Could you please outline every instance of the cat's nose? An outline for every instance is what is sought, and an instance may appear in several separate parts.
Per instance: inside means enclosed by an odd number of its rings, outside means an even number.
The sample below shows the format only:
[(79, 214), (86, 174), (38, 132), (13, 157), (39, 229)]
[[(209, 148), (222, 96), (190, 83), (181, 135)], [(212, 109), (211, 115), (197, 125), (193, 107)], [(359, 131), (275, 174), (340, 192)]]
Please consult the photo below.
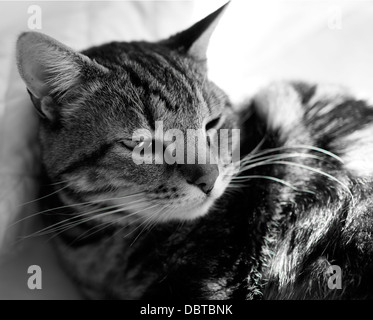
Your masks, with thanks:
[(219, 173), (218, 166), (215, 164), (186, 164), (181, 166), (181, 171), (185, 178), (188, 183), (196, 186), (201, 189), (204, 193), (208, 194), (213, 188), (218, 177)]
[(209, 194), (214, 187), (215, 183), (219, 173), (217, 172), (219, 171), (215, 171), (211, 174), (207, 174), (199, 178), (194, 184), (200, 188), (204, 193)]

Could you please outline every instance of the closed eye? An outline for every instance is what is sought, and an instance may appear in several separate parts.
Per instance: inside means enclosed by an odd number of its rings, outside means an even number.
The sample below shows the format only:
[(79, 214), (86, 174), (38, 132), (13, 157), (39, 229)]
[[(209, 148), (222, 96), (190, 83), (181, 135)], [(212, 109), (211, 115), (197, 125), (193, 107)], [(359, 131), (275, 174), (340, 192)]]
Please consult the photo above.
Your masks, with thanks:
[(137, 146), (144, 143), (143, 141), (135, 141), (128, 139), (122, 139), (124, 140), (120, 140), (119, 143), (123, 146), (130, 150), (132, 150)]
[(211, 129), (216, 128), (220, 121), (221, 117), (218, 117), (208, 122), (205, 127), (207, 132), (208, 131)]

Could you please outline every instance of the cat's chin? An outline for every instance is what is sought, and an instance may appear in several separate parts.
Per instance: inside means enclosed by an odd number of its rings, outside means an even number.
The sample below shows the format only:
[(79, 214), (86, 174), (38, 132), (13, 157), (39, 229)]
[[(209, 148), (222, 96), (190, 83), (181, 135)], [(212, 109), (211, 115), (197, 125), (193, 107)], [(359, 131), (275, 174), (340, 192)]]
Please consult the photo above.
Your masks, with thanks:
[[(161, 211), (157, 211), (157, 214), (154, 214), (154, 210), (150, 209), (141, 210), (140, 216), (142, 216), (142, 219), (140, 219), (140, 223), (143, 221), (159, 223), (165, 223), (173, 221), (191, 221), (202, 217), (207, 214), (217, 199), (220, 195), (220, 193), (216, 192), (202, 198), (196, 203), (195, 201), (181, 205), (170, 206)], [(130, 210), (128, 215), (133, 215), (132, 210)]]
[(204, 195), (200, 197), (200, 200), (197, 204), (194, 200), (189, 204), (175, 207), (174, 210), (170, 210), (169, 214), (162, 215), (162, 214), (157, 217), (158, 222), (179, 221), (189, 221), (197, 219), (207, 214), (210, 210), (214, 204), (217, 199), (221, 197), (225, 190), (228, 184), (228, 182), (219, 181), (209, 195)]
[(188, 208), (175, 211), (175, 214), (169, 219), (171, 220), (188, 221), (196, 219), (201, 217), (207, 214), (213, 203), (213, 202), (208, 201), (210, 202), (206, 202), (199, 206), (194, 208)]
[[(188, 196), (183, 199), (177, 198), (177, 201), (169, 200), (164, 203), (154, 199), (145, 197), (142, 195), (130, 196), (122, 195), (114, 197), (106, 203), (110, 206), (121, 206), (125, 207), (122, 213), (125, 216), (119, 222), (119, 224), (136, 223), (142, 223), (146, 220), (146, 223), (166, 223), (170, 221), (189, 221), (197, 219), (207, 214), (217, 199), (221, 197), (228, 185), (228, 181), (222, 180), (222, 177), (219, 177), (212, 191), (208, 194), (206, 194), (197, 188), (188, 186), (187, 192)], [(110, 216), (105, 216), (104, 219), (109, 220), (113, 218)]]
[(202, 201), (198, 204), (193, 203), (192, 205), (181, 206), (176, 208), (170, 212), (170, 214), (164, 216), (160, 215), (158, 222), (179, 221), (191, 221), (202, 217), (207, 214), (213, 205), (216, 200), (218, 199), (221, 194), (217, 192), (208, 196)]

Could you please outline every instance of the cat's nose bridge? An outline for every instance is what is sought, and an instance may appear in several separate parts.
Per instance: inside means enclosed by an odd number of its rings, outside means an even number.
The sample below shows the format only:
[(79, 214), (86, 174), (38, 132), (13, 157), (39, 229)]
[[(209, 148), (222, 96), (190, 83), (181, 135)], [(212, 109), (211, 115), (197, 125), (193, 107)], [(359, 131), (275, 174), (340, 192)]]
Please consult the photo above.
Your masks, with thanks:
[[(158, 145), (162, 145), (163, 149), (158, 146), (158, 150), (162, 149), (164, 153), (164, 157), (168, 159), (175, 159), (177, 164), (214, 164), (218, 163), (218, 158), (216, 149), (210, 147), (206, 135), (203, 130), (189, 130), (191, 131), (184, 132), (180, 131), (177, 136), (174, 131), (173, 140), (168, 136), (162, 140), (155, 140)], [(168, 147), (173, 144), (172, 148)], [(171, 162), (165, 161), (169, 164)]]
[(191, 133), (189, 132), (185, 140), (184, 149), (184, 163), (189, 164), (210, 164), (217, 163), (217, 158), (215, 154), (216, 150), (209, 148), (208, 141), (206, 135), (203, 130), (196, 130)]
[(185, 165), (180, 165), (179, 169), (182, 174), (188, 183), (196, 186), (201, 189), (204, 193), (208, 194), (213, 188), (218, 177), (219, 173), (218, 166), (215, 164), (183, 164)]

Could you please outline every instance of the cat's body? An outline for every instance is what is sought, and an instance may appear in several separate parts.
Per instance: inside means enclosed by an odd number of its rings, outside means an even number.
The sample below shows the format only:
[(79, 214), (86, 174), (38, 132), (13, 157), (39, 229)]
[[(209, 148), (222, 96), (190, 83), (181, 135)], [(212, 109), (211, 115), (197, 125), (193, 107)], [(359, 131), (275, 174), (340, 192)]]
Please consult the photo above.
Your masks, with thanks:
[[(158, 44), (139, 43), (114, 43), (90, 49), (79, 55), (48, 38), (33, 34), (20, 36), (19, 45), (19, 59), (20, 71), (31, 93), (32, 100), (42, 115), (41, 138), (44, 167), (50, 183), (56, 184), (45, 191), (46, 216), (48, 224), (44, 232), (57, 232), (56, 240), (62, 262), (88, 298), (142, 299), (204, 298), (209, 299), (236, 299), (373, 298), (372, 266), (373, 221), (371, 205), (373, 164), (373, 109), (364, 102), (328, 87), (298, 83), (276, 83), (265, 89), (239, 110), (233, 109), (225, 94), (206, 79), (203, 42), (220, 10), (185, 32)], [(129, 151), (123, 151), (115, 142), (119, 132), (140, 127), (151, 128), (154, 121), (163, 121), (166, 128), (188, 129), (206, 127), (212, 118), (213, 127), (241, 130), (241, 153), (240, 172), (228, 165), (136, 165), (131, 162)], [(24, 47), (30, 46), (29, 37), (37, 53), (39, 46), (50, 51), (41, 64), (42, 76), (29, 67)], [(342, 271), (342, 289), (332, 289), (328, 284), (330, 265), (338, 265)], [(201, 147), (210, 150), (210, 143)], [(132, 147), (126, 139), (127, 150)]]
[[(215, 299), (251, 299), (255, 298), (298, 299), (372, 298), (372, 216), (370, 175), (359, 163), (361, 154), (345, 143), (349, 138), (360, 137), (354, 143), (368, 147), (373, 138), (366, 133), (372, 130), (373, 109), (364, 102), (345, 95), (344, 90), (337, 93), (333, 88), (307, 84), (277, 83), (264, 90), (246, 107), (251, 116), (245, 123), (250, 150), (262, 140), (261, 147), (245, 159), (262, 165), (242, 172), (237, 179), (206, 216), (191, 222), (162, 224), (142, 233), (133, 231), (137, 226), (123, 228), (109, 227), (95, 233), (94, 224), (86, 222), (59, 235), (59, 249), (69, 272), (91, 298), (156, 299), (192, 298)], [(285, 108), (300, 108), (300, 119), (294, 118), (289, 131), (280, 139), (285, 127), (266, 128), (269, 117), (264, 110), (271, 111), (271, 116), (280, 118)], [(339, 265), (342, 270), (342, 289), (329, 289), (329, 265)], [(345, 126), (329, 125), (336, 119), (346, 122)], [(271, 181), (265, 177), (278, 178), (282, 181)], [(344, 186), (351, 188), (353, 197)], [(324, 149), (334, 153), (329, 155)]]

